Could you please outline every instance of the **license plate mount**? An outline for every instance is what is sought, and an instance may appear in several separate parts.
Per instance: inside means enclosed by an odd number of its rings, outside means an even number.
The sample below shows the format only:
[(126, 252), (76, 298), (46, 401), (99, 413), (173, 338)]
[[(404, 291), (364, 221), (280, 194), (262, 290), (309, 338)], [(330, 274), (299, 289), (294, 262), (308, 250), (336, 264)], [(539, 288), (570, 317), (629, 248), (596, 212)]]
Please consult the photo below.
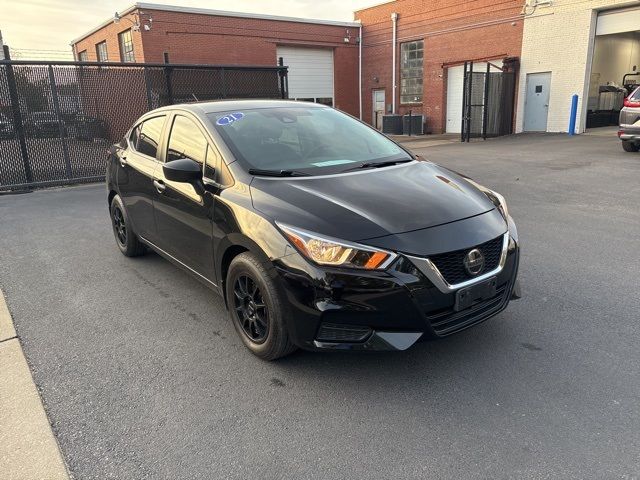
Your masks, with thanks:
[(489, 279), (477, 284), (461, 289), (456, 292), (456, 298), (454, 306), (454, 311), (459, 311), (467, 309), (480, 301), (494, 297), (496, 295), (497, 287), (497, 277), (491, 277)]

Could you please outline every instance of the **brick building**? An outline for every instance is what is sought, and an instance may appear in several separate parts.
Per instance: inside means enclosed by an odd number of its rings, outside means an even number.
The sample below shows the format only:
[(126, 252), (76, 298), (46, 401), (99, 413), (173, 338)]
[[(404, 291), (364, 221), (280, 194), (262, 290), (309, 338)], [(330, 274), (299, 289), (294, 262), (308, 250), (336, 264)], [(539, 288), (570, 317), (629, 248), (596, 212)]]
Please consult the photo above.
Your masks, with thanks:
[(168, 54), (171, 63), (179, 63), (274, 66), (281, 56), (285, 65), (289, 66), (289, 97), (315, 101), (335, 106), (354, 115), (359, 115), (358, 72), (358, 44), (359, 24), (352, 22), (339, 22), (220, 11), (205, 9), (138, 3), (122, 12), (117, 23), (112, 18), (71, 42), (77, 60), (128, 62), (163, 62), (164, 54)]
[(498, 3), (488, 0), (457, 1), (451, 0), (395, 0), (354, 12), (356, 22), (339, 22), (281, 17), (139, 3), (125, 10), (116, 24), (111, 19), (72, 42), (74, 54), (79, 60), (161, 62), (167, 52), (172, 63), (185, 63), (274, 65), (281, 56), (289, 69), (289, 93), (291, 98), (313, 100), (332, 105), (379, 127), (383, 113), (412, 113), (425, 115), (428, 131), (460, 133), (462, 116), (463, 62), (475, 61), (474, 69), (486, 69), (487, 62), (500, 67), (504, 58), (520, 56), (522, 37), (522, 0), (506, 0)]
[[(426, 116), (427, 128), (435, 132), (460, 133), (462, 112), (463, 66), (465, 61), (475, 61), (474, 70), (485, 69), (487, 61), (500, 66), (503, 58), (520, 56), (522, 33), (521, 0), (510, 0), (499, 2), (488, 0), (478, 0), (463, 2), (448, 0), (396, 0), (355, 12), (355, 18), (362, 23), (362, 78), (363, 120), (375, 124), (375, 112), (382, 109), (388, 114), (393, 108), (395, 97), (395, 112), (403, 114), (409, 111)], [(396, 18), (396, 47), (395, 64), (392, 70), (394, 21), (392, 15)], [(394, 93), (393, 69), (396, 76)]]

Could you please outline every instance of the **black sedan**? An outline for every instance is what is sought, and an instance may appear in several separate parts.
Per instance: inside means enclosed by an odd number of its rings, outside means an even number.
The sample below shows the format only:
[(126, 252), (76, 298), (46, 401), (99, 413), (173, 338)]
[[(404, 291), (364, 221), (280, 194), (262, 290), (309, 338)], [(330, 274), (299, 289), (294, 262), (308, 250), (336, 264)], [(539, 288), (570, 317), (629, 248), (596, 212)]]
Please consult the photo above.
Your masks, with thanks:
[(165, 107), (145, 114), (111, 150), (107, 172), (108, 203), (117, 244), (124, 255), (136, 256), (150, 248), (190, 273), (224, 297), (232, 321), (242, 341), (255, 354), (267, 360), (281, 357), (297, 349), (404, 350), (420, 339), (443, 337), (481, 322), (505, 309), (510, 299), (519, 295), (517, 281), (519, 243), (516, 228), (503, 197), (463, 176), (415, 156), (364, 123), (325, 105), (298, 102), (249, 100), (209, 102)]

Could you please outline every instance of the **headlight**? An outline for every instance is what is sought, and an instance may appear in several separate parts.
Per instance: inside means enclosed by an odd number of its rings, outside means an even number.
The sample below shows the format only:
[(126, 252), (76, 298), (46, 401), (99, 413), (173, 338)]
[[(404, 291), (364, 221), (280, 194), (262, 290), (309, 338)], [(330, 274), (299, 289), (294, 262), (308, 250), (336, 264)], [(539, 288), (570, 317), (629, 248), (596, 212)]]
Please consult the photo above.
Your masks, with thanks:
[(391, 252), (380, 250), (370, 247), (322, 236), (311, 232), (283, 224), (276, 223), (286, 237), (305, 257), (318, 264), (325, 265), (372, 270), (385, 268), (398, 256)]
[(492, 202), (500, 212), (506, 221), (508, 222), (509, 215), (506, 200), (501, 194), (485, 187), (468, 178), (465, 177), (465, 180), (483, 192)]

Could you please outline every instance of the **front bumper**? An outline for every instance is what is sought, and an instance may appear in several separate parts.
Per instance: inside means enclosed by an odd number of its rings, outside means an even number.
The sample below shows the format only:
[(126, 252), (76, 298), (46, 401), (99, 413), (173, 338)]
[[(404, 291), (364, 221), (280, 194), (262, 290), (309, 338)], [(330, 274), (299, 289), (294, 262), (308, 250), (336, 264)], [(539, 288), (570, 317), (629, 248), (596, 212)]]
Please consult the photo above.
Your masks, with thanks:
[(503, 267), (496, 275), (496, 296), (481, 301), (462, 311), (454, 311), (456, 290), (444, 292), (423, 274), (409, 258), (402, 255), (388, 270), (380, 272), (361, 272), (321, 268), (310, 264), (297, 253), (279, 259), (275, 265), (289, 302), (288, 328), (292, 342), (302, 348), (316, 350), (405, 350), (421, 339), (434, 339), (444, 337), (485, 321), (505, 309), (512, 297), (519, 298), (520, 290), (517, 280), (520, 248), (516, 238), (512, 237)]

